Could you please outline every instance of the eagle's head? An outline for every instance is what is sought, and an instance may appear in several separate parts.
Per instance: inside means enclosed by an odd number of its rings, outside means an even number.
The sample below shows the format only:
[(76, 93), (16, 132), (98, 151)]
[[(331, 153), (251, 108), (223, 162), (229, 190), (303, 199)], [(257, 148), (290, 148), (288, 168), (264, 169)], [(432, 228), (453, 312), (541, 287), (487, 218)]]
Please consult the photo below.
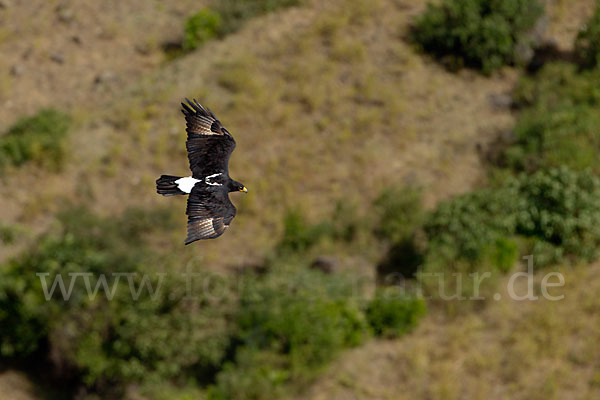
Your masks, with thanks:
[(242, 192), (247, 193), (248, 191), (246, 187), (241, 183), (237, 181), (233, 180), (231, 180), (229, 184), (229, 192)]

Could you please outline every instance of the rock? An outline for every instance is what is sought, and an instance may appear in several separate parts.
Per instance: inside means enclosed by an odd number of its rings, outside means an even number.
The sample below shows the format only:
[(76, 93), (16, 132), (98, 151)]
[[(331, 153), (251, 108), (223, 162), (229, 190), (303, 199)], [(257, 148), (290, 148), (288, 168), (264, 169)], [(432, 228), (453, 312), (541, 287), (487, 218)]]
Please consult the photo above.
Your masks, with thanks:
[(532, 60), (535, 53), (531, 43), (525, 41), (521, 41), (516, 44), (515, 49), (515, 59), (518, 65), (528, 65), (531, 60)]
[(512, 130), (506, 130), (502, 132), (501, 133), (499, 139), (505, 143), (511, 143), (515, 141), (516, 139), (516, 135), (514, 131)]
[(75, 44), (80, 45), (83, 43), (81, 37), (77, 35), (73, 35), (71, 39)]
[(11, 75), (16, 76), (20, 76), (24, 73), (25, 69), (23, 65), (17, 64), (12, 66), (10, 71)]
[(58, 64), (63, 64), (65, 60), (63, 55), (59, 53), (55, 53), (50, 56), (50, 58), (51, 60)]
[(549, 21), (547, 16), (544, 15), (538, 19), (533, 28), (527, 32), (515, 46), (515, 62), (519, 65), (527, 66), (534, 58), (536, 50), (544, 40), (545, 34), (548, 28)]
[(69, 23), (73, 21), (74, 17), (74, 13), (72, 9), (64, 5), (59, 5), (55, 10), (57, 15), (60, 22), (68, 24)]
[(311, 268), (319, 270), (327, 274), (330, 274), (336, 272), (338, 264), (338, 260), (332, 256), (319, 256), (311, 263)]
[(23, 60), (28, 60), (33, 53), (33, 47), (28, 47), (23, 53), (21, 57), (22, 57)]
[(507, 94), (501, 94), (493, 93), (488, 96), (488, 99), (492, 108), (496, 110), (502, 110), (510, 108), (513, 104), (513, 100), (511, 95)]
[(115, 80), (116, 76), (112, 71), (105, 71), (98, 75), (97, 75), (94, 81), (95, 84), (107, 84)]
[(151, 50), (150, 46), (146, 43), (139, 43), (134, 46), (136, 52), (142, 55), (146, 55), (150, 54)]

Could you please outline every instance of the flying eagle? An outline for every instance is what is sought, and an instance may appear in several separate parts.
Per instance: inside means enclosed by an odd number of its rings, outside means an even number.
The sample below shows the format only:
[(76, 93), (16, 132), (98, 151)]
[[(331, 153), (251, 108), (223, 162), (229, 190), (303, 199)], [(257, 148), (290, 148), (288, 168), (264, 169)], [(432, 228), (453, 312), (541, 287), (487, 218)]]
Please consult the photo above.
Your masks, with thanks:
[(168, 196), (189, 194), (186, 213), (188, 217), (186, 245), (201, 239), (212, 239), (221, 236), (229, 226), (236, 214), (236, 209), (229, 199), (228, 192), (247, 192), (246, 186), (230, 178), (228, 168), (228, 161), (236, 145), (234, 138), (209, 109), (202, 106), (194, 98), (193, 102), (186, 98), (187, 104), (182, 103), (182, 111), (186, 120), (187, 141), (186, 145), (192, 176), (182, 177), (167, 175), (162, 175), (156, 182), (158, 194)]

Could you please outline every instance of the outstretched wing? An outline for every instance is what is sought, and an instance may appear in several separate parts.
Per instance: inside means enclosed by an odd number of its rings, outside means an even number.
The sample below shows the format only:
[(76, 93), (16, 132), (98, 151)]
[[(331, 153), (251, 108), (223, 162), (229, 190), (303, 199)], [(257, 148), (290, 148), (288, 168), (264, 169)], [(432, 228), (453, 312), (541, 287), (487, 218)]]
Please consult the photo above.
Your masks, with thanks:
[(209, 175), (217, 173), (228, 173), (228, 163), (230, 156), (236, 145), (235, 141), (229, 132), (221, 123), (209, 109), (202, 107), (194, 98), (193, 102), (186, 98), (187, 104), (182, 103), (182, 111), (185, 116), (186, 122), (187, 140), (186, 145), (192, 176), (197, 179), (201, 179)]
[(188, 200), (186, 213), (188, 218), (186, 245), (201, 239), (212, 239), (221, 236), (229, 226), (236, 214), (236, 208), (230, 201), (226, 189), (220, 189), (209, 188), (197, 184), (192, 190)]

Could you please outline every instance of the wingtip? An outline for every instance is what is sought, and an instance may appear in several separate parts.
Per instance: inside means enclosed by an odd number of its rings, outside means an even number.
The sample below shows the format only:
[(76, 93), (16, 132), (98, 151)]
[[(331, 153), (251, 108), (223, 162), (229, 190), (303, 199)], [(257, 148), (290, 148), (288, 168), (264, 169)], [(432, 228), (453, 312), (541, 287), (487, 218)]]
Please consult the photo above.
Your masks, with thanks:
[(182, 108), (182, 113), (187, 116), (189, 114), (194, 114), (194, 110), (191, 108), (186, 104), (182, 102), (181, 104)]
[(187, 103), (182, 102), (182, 112), (187, 116), (191, 114), (198, 114), (204, 117), (213, 119), (218, 122), (218, 119), (212, 111), (207, 107), (202, 106), (196, 99), (191, 100), (185, 96), (185, 102)]
[(198, 108), (202, 111), (204, 115), (210, 115), (210, 113), (207, 108), (203, 106), (194, 98), (193, 101)]
[(194, 238), (189, 236), (185, 239), (184, 243), (186, 246), (194, 242), (199, 240), (199, 238)]

